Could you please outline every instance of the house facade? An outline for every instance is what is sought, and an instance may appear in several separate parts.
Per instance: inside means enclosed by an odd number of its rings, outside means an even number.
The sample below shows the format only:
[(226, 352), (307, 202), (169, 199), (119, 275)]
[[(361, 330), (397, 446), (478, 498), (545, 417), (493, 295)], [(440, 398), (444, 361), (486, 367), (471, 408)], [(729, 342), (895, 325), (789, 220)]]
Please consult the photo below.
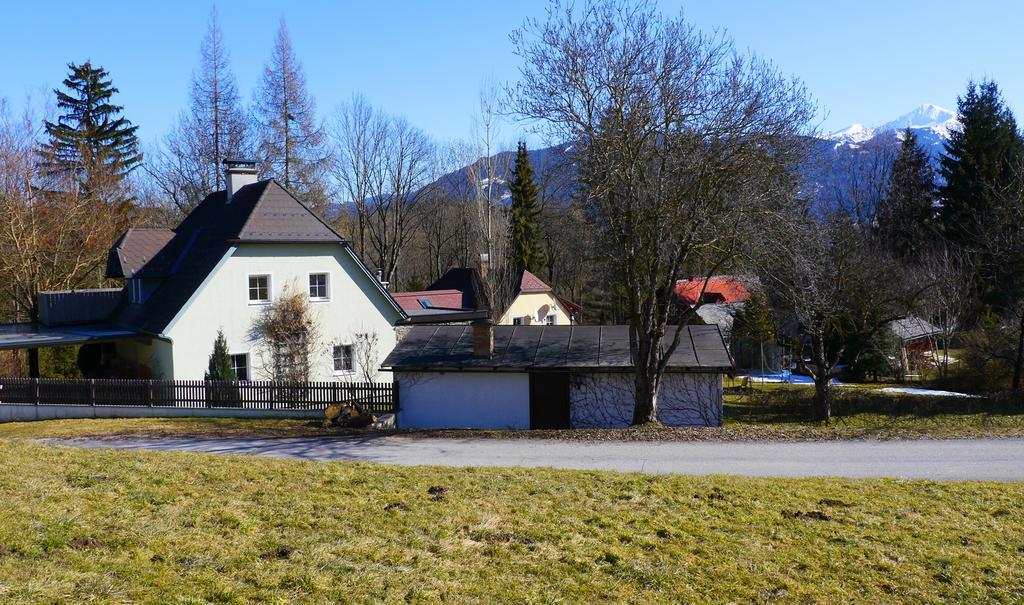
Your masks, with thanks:
[(297, 293), (307, 298), (316, 334), (311, 343), (308, 380), (372, 380), (396, 341), (394, 325), (406, 316), (375, 277), (366, 269), (346, 241), (273, 180), (256, 181), (254, 164), (233, 162), (228, 169), (228, 189), (208, 195), (175, 229), (130, 230), (111, 249), (107, 270), (108, 277), (125, 280), (125, 296), (108, 321), (113, 325), (136, 332), (137, 337), (117, 340), (103, 355), (116, 358), (119, 371), (127, 377), (185, 380), (203, 378), (218, 330), (223, 331), (239, 380), (272, 380), (274, 354), (254, 330), (255, 323), (279, 297)]
[(518, 291), (509, 306), (497, 321), (498, 325), (572, 325), (579, 307), (573, 303), (556, 295), (551, 287), (528, 270), (524, 270), (521, 276)]

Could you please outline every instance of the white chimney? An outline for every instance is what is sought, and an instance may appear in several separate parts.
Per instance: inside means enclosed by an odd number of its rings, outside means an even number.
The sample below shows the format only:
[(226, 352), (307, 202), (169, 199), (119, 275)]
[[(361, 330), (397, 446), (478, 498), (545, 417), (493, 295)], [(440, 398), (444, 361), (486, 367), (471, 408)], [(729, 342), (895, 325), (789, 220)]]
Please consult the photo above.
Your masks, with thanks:
[(256, 162), (253, 160), (228, 158), (222, 161), (225, 167), (227, 203), (230, 203), (234, 194), (242, 187), (257, 182), (257, 175)]

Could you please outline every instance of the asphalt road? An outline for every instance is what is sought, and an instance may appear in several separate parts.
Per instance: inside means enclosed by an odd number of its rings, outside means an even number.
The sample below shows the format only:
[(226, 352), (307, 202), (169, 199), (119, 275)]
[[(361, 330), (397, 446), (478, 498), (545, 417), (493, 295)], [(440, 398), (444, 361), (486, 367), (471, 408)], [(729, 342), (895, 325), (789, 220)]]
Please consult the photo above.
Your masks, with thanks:
[(827, 476), (856, 478), (887, 477), (944, 480), (975, 480), (1024, 481), (1024, 439), (790, 442), (637, 442), (587, 443), (546, 440), (436, 439), (370, 435), (353, 437), (152, 439), (100, 440), (49, 440), (60, 444), (91, 448), (102, 447), (292, 458), (323, 461), (337, 460), (409, 465), (538, 467), (702, 475), (711, 474), (792, 477)]

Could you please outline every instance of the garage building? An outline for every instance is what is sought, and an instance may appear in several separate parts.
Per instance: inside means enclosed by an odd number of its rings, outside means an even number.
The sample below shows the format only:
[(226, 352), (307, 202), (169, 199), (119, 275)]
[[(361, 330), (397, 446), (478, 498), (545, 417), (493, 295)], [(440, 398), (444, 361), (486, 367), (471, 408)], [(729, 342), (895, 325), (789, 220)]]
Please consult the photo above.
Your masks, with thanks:
[[(413, 327), (383, 363), (383, 369), (392, 371), (399, 386), (400, 398), (399, 425), (404, 428), (613, 428), (627, 426), (633, 418), (633, 361), (628, 326), (493, 326), (484, 321), (471, 325)], [(722, 376), (734, 368), (718, 326), (683, 326), (679, 344), (669, 361), (659, 396), (659, 420), (669, 426), (720, 426), (722, 422)]]

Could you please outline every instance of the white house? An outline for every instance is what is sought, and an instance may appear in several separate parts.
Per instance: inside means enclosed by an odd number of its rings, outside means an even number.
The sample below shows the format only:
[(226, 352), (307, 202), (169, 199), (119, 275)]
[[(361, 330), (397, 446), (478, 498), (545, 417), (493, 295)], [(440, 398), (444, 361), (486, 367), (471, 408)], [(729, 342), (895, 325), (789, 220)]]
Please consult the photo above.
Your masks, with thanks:
[(104, 363), (131, 377), (202, 380), (218, 329), (225, 335), (239, 379), (270, 379), (271, 355), (252, 332), (254, 322), (276, 298), (290, 291), (307, 295), (319, 333), (313, 352), (310, 380), (365, 379), (372, 376), (396, 342), (394, 325), (406, 316), (375, 277), (370, 274), (346, 241), (274, 180), (257, 181), (254, 162), (227, 162), (227, 190), (209, 194), (175, 229), (132, 229), (120, 237), (109, 254), (107, 276), (125, 279), (125, 295), (106, 322), (135, 336), (118, 339), (103, 349)]
[[(401, 393), (399, 425), (405, 428), (621, 428), (631, 423), (634, 403), (633, 362), (628, 326), (492, 326), (486, 321), (464, 326), (414, 326), (383, 363), (393, 372)], [(670, 357), (659, 396), (659, 421), (670, 426), (721, 426), (723, 419), (723, 374), (732, 371), (732, 362), (717, 326), (684, 326), (679, 345)]]

